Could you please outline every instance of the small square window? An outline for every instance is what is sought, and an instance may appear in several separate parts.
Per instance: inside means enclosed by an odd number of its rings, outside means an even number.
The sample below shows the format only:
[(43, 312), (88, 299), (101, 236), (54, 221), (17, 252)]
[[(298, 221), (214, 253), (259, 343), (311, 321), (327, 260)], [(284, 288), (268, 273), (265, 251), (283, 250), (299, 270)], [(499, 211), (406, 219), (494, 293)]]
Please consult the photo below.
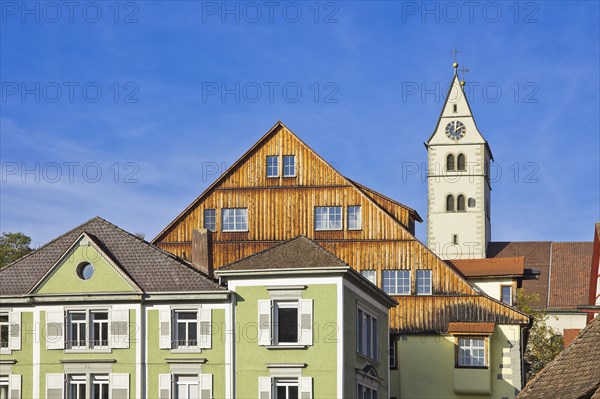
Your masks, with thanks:
[(486, 358), (485, 338), (481, 337), (462, 337), (458, 339), (458, 358), (457, 365), (460, 367), (487, 367)]
[(431, 295), (432, 291), (431, 270), (417, 270), (416, 275), (417, 273), (417, 284), (416, 289), (417, 291), (417, 295)]
[(213, 232), (216, 231), (216, 209), (205, 209), (204, 212), (204, 228)]
[(411, 291), (411, 281), (410, 270), (383, 270), (383, 288), (386, 293), (394, 295), (410, 295)]
[(286, 177), (295, 177), (296, 175), (296, 167), (295, 156), (293, 155), (285, 155), (287, 156), (283, 156), (283, 176)]
[(248, 212), (247, 208), (227, 208), (222, 210), (221, 227), (224, 232), (244, 231), (248, 231)]
[(376, 285), (377, 283), (377, 277), (376, 270), (363, 270), (362, 269), (361, 274), (366, 278), (372, 283)]
[(332, 206), (330, 207), (315, 207), (315, 230), (342, 230), (342, 206)]
[(266, 159), (267, 174), (265, 175), (268, 177), (277, 177), (279, 176), (279, 172), (278, 163), (279, 157), (277, 156), (267, 156)]
[(359, 230), (362, 228), (361, 223), (361, 206), (348, 206), (348, 214), (347, 216), (348, 230)]

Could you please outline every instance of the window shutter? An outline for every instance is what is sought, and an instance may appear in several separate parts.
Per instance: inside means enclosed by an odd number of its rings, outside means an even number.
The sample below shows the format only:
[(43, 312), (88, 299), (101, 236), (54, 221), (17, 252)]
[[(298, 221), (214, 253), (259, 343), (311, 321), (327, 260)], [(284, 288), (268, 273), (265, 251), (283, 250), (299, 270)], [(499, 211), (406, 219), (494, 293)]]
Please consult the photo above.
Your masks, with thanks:
[(299, 301), (300, 307), (300, 343), (304, 345), (313, 345), (313, 301), (312, 299), (303, 299)]
[(65, 378), (64, 374), (46, 374), (46, 399), (63, 399), (63, 394), (65, 382)]
[(159, 310), (159, 323), (160, 345), (160, 349), (172, 349), (171, 338), (171, 313), (170, 309)]
[(11, 312), (9, 315), (10, 330), (9, 333), (9, 350), (21, 350), (21, 312)]
[(199, 348), (203, 348), (210, 349), (211, 347), (212, 330), (211, 325), (211, 309), (199, 309), (198, 314), (198, 342)]
[(313, 398), (312, 393), (312, 378), (310, 377), (300, 377), (299, 380), (299, 395), (300, 399), (311, 399)]
[(129, 374), (112, 374), (111, 372), (110, 377), (110, 389), (111, 399), (129, 399)]
[(21, 375), (17, 375), (13, 374), (14, 375), (9, 375), (9, 394), (8, 398), (11, 399), (21, 399)]
[(261, 399), (271, 399), (272, 391), (272, 379), (269, 377), (259, 377), (258, 380), (259, 389), (259, 393), (258, 398)]
[(199, 378), (200, 392), (200, 399), (212, 399), (213, 395), (213, 383), (212, 374), (200, 374)]
[(129, 348), (129, 309), (114, 309), (110, 311), (110, 346), (113, 348)]
[(172, 382), (171, 379), (171, 374), (159, 374), (159, 394), (158, 398), (161, 399), (170, 399)]
[(272, 341), (271, 334), (271, 300), (258, 300), (258, 341), (259, 345), (271, 345)]
[(46, 311), (46, 332), (45, 336), (46, 340), (46, 349), (64, 349), (64, 342), (65, 320), (64, 311), (62, 308), (59, 310)]

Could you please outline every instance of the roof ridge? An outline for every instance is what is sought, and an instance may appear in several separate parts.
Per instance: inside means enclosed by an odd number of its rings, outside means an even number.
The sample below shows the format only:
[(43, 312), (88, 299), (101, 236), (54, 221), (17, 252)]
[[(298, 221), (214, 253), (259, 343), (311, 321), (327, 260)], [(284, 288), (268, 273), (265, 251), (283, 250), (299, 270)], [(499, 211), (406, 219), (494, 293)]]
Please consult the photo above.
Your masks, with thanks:
[(96, 220), (106, 221), (98, 216), (96, 216), (80, 224), (64, 233), (49, 241), (43, 245), (38, 248), (33, 250), (20, 258), (10, 263), (1, 269), (0, 270), (5, 270), (32, 255), (37, 253), (46, 247), (65, 236), (86, 225)]
[(281, 241), (270, 247), (254, 253), (246, 257), (240, 259), (231, 263), (221, 266), (218, 270), (225, 269), (244, 261), (251, 259), (268, 251), (272, 250), (285, 244), (289, 243), (298, 239), (303, 238), (310, 241), (310, 239), (304, 235), (299, 235), (290, 239)]

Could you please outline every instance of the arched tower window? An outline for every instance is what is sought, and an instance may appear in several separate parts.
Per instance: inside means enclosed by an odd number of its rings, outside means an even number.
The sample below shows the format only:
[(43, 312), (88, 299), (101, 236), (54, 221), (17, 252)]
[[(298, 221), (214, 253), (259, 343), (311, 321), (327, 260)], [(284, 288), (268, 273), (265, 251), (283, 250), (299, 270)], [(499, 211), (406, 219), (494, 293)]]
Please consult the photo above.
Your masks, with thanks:
[(454, 212), (454, 196), (452, 195), (448, 195), (446, 198), (446, 211), (449, 212)]
[(459, 195), (457, 198), (457, 211), (461, 212), (465, 211), (465, 199), (464, 195)]
[(457, 162), (458, 170), (461, 171), (465, 171), (466, 169), (466, 159), (464, 154), (459, 154), (457, 158)]
[(455, 170), (455, 158), (453, 154), (448, 154), (447, 158), (446, 169), (447, 171), (451, 171)]

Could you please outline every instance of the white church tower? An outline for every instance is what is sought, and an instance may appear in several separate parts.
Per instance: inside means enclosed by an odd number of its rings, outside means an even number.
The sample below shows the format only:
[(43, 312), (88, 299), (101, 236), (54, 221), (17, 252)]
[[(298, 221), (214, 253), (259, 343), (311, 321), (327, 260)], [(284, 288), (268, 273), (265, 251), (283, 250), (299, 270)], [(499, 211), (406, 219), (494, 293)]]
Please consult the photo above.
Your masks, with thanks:
[(425, 145), (428, 152), (428, 215), (427, 236), (429, 248), (443, 259), (456, 259), (485, 258), (487, 245), (491, 238), (490, 207), (490, 195), (491, 189), (489, 176), (490, 162), (493, 158), (488, 144), (477, 127), (463, 89), (464, 83), (458, 79), (458, 65), (455, 61), (453, 80), (435, 130)]

